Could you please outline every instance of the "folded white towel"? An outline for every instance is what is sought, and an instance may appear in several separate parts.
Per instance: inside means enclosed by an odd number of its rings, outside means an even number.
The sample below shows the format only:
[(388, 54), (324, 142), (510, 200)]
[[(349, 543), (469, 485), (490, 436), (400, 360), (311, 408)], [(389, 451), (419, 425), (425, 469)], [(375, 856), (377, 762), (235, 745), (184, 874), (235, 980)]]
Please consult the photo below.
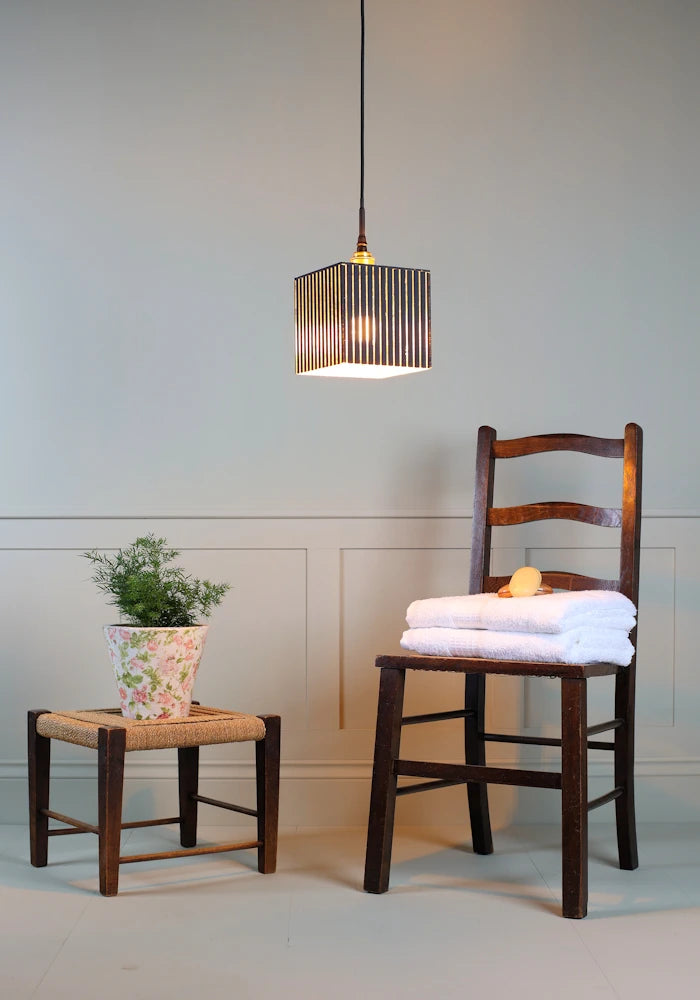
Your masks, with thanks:
[(556, 634), (502, 632), (482, 629), (415, 628), (405, 631), (401, 640), (401, 647), (426, 655), (469, 657), (555, 663), (582, 663), (604, 662), (627, 666), (631, 661), (634, 649), (626, 633), (621, 630), (583, 627)]
[(410, 628), (423, 628), (486, 629), (505, 632), (561, 633), (573, 628), (587, 626), (622, 630), (627, 633), (634, 627), (636, 611), (634, 604), (625, 596), (615, 591), (588, 590), (575, 592), (557, 592), (550, 595), (503, 599), (494, 594), (480, 594), (415, 600), (408, 608), (406, 619)]

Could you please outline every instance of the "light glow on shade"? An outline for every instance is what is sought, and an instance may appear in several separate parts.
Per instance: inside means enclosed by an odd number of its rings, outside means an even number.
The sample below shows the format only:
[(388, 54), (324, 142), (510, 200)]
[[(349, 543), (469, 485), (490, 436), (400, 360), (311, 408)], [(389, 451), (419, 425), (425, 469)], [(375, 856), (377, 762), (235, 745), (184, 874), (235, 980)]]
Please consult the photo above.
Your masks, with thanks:
[(431, 367), (430, 305), (430, 271), (351, 262), (340, 262), (328, 267), (296, 278), (294, 286), (296, 347), (296, 373), (339, 377), (382, 378), (426, 370)]
[(311, 376), (318, 376), (348, 378), (360, 378), (383, 379), (395, 376), (419, 372), (429, 370), (425, 368), (385, 365), (377, 365), (357, 363), (341, 363), (300, 373)]

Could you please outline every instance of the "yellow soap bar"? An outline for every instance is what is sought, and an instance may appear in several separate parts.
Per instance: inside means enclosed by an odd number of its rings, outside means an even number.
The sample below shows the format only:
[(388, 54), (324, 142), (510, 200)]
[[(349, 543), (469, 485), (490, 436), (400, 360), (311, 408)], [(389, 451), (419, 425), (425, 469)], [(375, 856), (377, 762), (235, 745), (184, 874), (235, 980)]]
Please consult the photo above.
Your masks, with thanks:
[(525, 566), (518, 569), (512, 576), (508, 586), (512, 597), (521, 597), (532, 596), (536, 594), (542, 581), (542, 576), (539, 570), (534, 567)]

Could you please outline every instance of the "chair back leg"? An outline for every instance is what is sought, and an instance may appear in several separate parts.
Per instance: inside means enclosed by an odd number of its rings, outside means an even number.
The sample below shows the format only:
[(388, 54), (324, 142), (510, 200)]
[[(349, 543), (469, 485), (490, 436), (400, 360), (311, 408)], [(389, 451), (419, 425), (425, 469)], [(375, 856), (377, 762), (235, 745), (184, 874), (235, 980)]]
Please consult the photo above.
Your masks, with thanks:
[(118, 892), (121, 827), (126, 731), (123, 729), (100, 727), (98, 731), (98, 818), (99, 840), (99, 877), (100, 893), (105, 896), (115, 896)]
[(588, 897), (588, 802), (587, 779), (587, 683), (585, 679), (561, 679), (562, 746), (562, 873), (563, 917), (582, 918), (586, 916)]
[(195, 847), (197, 840), (198, 803), (196, 797), (198, 793), (199, 761), (199, 746), (178, 748), (178, 776), (180, 831), (180, 842), (182, 847), (187, 848)]
[[(486, 762), (485, 745), (483, 738), (485, 714), (485, 675), (481, 674), (466, 675), (465, 682), (465, 763), (484, 766)], [(489, 811), (487, 783), (467, 782), (467, 793), (472, 835), (473, 851), (478, 854), (485, 855), (493, 852), (493, 845)]]
[(622, 789), (622, 794), (615, 800), (618, 848), (620, 869), (633, 870), (638, 867), (638, 854), (636, 830), (634, 792), (634, 694), (635, 679), (633, 670), (625, 670), (617, 675), (615, 693), (615, 716), (624, 720), (624, 725), (615, 731), (614, 758), (615, 786)]
[(364, 880), (365, 892), (382, 893), (388, 891), (391, 860), (397, 781), (393, 766), (399, 755), (405, 681), (405, 670), (383, 666), (380, 673), (377, 722)]
[(29, 803), (30, 855), (31, 864), (36, 867), (46, 866), (48, 858), (48, 839), (49, 817), (41, 810), (47, 810), (49, 805), (50, 763), (51, 740), (38, 734), (36, 728), (36, 720), (40, 715), (45, 714), (46, 710), (34, 710), (28, 712), (28, 771)]
[(265, 722), (265, 738), (256, 743), (257, 826), (259, 845), (258, 850), (258, 872), (268, 874), (274, 873), (276, 869), (279, 801), (281, 720), (279, 715), (259, 716)]

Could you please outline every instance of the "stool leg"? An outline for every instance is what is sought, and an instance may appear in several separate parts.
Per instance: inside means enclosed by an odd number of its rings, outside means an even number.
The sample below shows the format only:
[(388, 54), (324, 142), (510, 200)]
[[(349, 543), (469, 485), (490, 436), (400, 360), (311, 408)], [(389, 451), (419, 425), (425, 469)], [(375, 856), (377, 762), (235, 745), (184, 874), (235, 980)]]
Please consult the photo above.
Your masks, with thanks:
[(562, 708), (562, 833), (563, 917), (582, 918), (586, 916), (588, 897), (588, 806), (587, 773), (587, 683), (585, 679), (561, 679)]
[(199, 757), (199, 746), (183, 748), (178, 748), (179, 805), (180, 827), (180, 842), (182, 847), (189, 848), (196, 846), (197, 834), (198, 803), (195, 797), (198, 793)]
[(40, 715), (45, 714), (47, 710), (34, 710), (28, 712), (28, 769), (29, 803), (30, 855), (31, 864), (36, 867), (46, 866), (48, 854), (48, 817), (40, 811), (49, 808), (50, 758), (51, 740), (38, 734), (36, 728), (36, 720)]
[(276, 715), (259, 716), (265, 722), (266, 736), (256, 743), (257, 827), (260, 844), (258, 851), (258, 870), (262, 873), (275, 873), (276, 867), (279, 802), (280, 759), (280, 744), (281, 718)]
[(98, 818), (99, 840), (99, 875), (100, 893), (105, 896), (115, 896), (118, 892), (121, 824), (126, 733), (124, 729), (100, 727), (98, 731)]
[(388, 891), (392, 847), (397, 781), (393, 768), (399, 752), (405, 681), (405, 670), (383, 666), (380, 677), (374, 760), (367, 840), (364, 882), (365, 892), (382, 893)]

